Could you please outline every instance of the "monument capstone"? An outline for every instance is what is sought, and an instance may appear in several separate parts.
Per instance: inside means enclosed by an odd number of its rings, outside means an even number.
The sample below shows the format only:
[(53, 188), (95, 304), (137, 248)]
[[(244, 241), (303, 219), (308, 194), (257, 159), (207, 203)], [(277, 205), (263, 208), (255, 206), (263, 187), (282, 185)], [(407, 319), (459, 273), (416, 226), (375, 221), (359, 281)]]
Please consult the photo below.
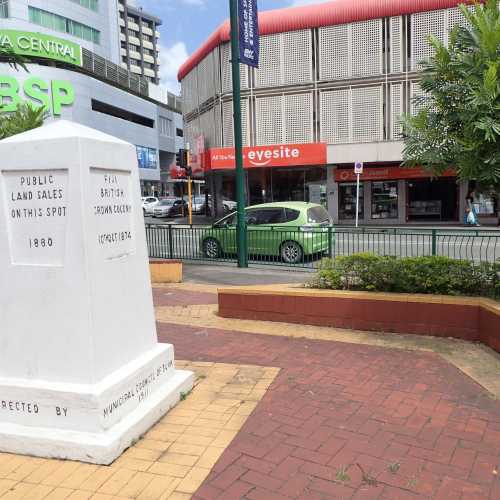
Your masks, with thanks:
[(89, 128), (68, 121), (54, 121), (40, 128), (0, 141), (0, 450), (46, 457), (66, 458), (101, 464), (110, 463), (167, 412), (193, 385), (193, 373), (175, 369), (173, 345), (158, 343), (150, 282), (144, 223), (142, 214), (136, 151), (133, 145)]

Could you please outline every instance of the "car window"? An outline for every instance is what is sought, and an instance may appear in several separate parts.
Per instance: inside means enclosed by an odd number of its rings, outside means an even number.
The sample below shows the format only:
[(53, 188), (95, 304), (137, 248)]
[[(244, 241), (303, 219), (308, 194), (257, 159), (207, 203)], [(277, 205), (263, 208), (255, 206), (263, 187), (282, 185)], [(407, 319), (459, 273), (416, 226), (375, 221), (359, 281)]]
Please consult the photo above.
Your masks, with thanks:
[(146, 200), (147, 203), (151, 203), (156, 201), (156, 199), (152, 197), (148, 198)]
[(267, 209), (262, 209), (258, 211), (257, 223), (258, 225), (275, 224), (279, 224), (284, 222), (285, 215), (283, 208), (271, 208)]
[(235, 226), (236, 224), (236, 220), (237, 214), (235, 213), (222, 219), (215, 223), (215, 227), (220, 228), (231, 226)]
[(308, 223), (319, 223), (330, 222), (330, 217), (327, 211), (323, 207), (320, 206), (316, 207), (312, 207), (307, 210), (307, 217)]
[(160, 205), (165, 206), (173, 205), (173, 200), (162, 200), (160, 203)]
[(298, 219), (300, 215), (300, 211), (292, 209), (286, 208), (285, 210), (285, 214), (283, 222), (292, 222)]
[(259, 210), (253, 209), (255, 210), (246, 210), (245, 212), (246, 224), (249, 225), (257, 225), (258, 222)]

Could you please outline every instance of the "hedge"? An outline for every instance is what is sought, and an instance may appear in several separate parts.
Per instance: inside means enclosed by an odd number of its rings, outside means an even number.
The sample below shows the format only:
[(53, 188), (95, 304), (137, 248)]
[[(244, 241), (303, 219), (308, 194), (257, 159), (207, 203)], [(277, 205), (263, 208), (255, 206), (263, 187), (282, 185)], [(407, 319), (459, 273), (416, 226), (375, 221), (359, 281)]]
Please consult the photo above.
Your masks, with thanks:
[(312, 288), (402, 293), (412, 293), (463, 296), (483, 296), (500, 300), (500, 260), (496, 263), (480, 263), (437, 256), (419, 257), (406, 257), (378, 256), (367, 252), (348, 256), (340, 256), (334, 259), (324, 259), (321, 263), (317, 274), (310, 284)]

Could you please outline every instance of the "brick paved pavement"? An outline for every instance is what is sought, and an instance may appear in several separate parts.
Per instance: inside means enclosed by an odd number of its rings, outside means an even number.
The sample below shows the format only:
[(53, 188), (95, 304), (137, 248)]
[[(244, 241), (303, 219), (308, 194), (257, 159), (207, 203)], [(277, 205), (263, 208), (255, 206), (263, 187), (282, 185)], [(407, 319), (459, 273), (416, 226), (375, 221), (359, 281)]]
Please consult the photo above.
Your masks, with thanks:
[[(500, 404), (481, 387), (436, 354), (326, 341), (257, 335), (196, 326), (159, 323), (160, 340), (175, 343), (177, 357), (190, 359), (282, 367), (281, 372), (245, 424), (218, 461), (194, 498), (199, 499), (225, 498), (272, 499), (277, 498), (332, 499), (340, 498), (393, 499), (420, 498), (447, 499), (500, 499)], [(175, 305), (176, 292), (161, 305)]]
[(189, 500), (196, 491), (271, 384), (279, 370), (271, 367), (225, 364), (177, 362), (178, 366), (195, 371), (197, 379), (193, 392), (169, 412), (133, 446), (124, 452), (122, 456), (109, 466), (101, 466), (73, 461), (38, 458), (4, 453), (0, 453), (0, 499), (5, 500), (21, 499), (72, 500), (123, 500), (132, 498), (140, 500)]

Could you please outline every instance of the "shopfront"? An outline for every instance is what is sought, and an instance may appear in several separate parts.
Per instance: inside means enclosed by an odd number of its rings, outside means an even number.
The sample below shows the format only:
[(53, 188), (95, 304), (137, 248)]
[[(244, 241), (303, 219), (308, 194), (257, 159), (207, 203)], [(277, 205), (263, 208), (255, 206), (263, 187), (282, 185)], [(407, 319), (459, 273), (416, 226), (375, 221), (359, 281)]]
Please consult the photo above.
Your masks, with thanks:
[[(398, 166), (366, 166), (360, 180), (360, 196), (358, 212), (360, 224), (381, 224), (386, 225), (412, 223), (455, 223), (460, 221), (461, 203), (465, 186), (458, 184), (453, 171), (448, 171), (440, 178), (430, 178), (427, 172), (419, 168), (405, 168)], [(356, 177), (352, 167), (347, 168), (336, 168), (334, 174), (333, 199), (334, 203), (333, 218), (337, 223), (352, 224), (355, 219), (356, 201)]]
[[(244, 163), (247, 200), (247, 205), (280, 201), (303, 201), (322, 204), (327, 208), (327, 182), (326, 145), (321, 143), (313, 144), (275, 145), (244, 148)], [(235, 200), (236, 196), (235, 181), (235, 161), (233, 148), (217, 148), (206, 151), (205, 172), (212, 179), (213, 191), (222, 195), (222, 198)]]

